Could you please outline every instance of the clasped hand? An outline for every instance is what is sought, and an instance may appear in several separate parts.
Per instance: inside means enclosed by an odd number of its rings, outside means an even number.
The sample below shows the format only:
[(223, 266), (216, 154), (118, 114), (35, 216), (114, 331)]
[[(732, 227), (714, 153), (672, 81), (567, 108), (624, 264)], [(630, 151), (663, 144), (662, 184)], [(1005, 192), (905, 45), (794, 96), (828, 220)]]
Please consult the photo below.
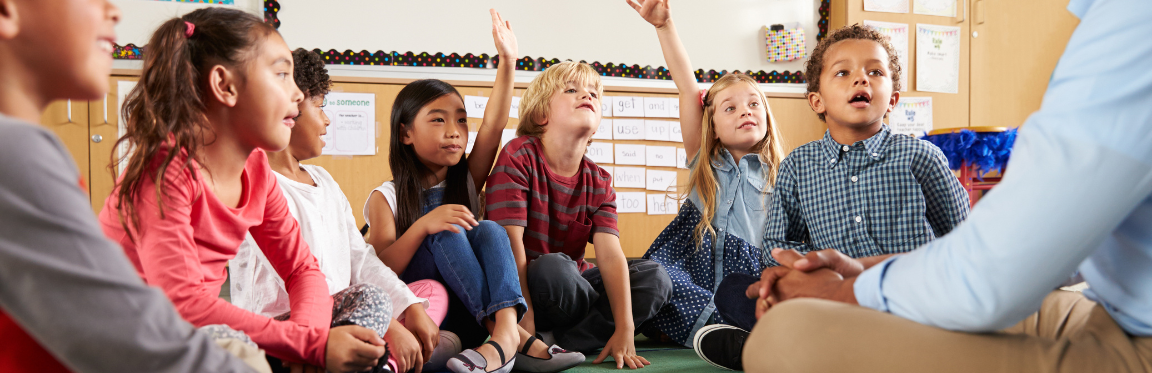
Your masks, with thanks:
[(756, 299), (756, 318), (758, 319), (771, 307), (786, 300), (796, 298), (818, 298), (856, 304), (853, 288), (855, 277), (864, 271), (865, 267), (862, 263), (833, 249), (815, 251), (802, 255), (794, 250), (772, 249), (771, 255), (781, 265), (767, 268), (762, 272), (761, 280), (749, 286), (745, 295), (750, 299)]

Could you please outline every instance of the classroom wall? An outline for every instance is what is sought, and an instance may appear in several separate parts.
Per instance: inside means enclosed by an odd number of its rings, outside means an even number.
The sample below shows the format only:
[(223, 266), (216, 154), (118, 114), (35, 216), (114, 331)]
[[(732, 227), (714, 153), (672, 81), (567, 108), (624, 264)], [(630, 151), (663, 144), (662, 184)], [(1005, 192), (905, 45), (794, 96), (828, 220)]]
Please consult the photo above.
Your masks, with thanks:
[[(653, 27), (642, 20), (624, 0), (599, 0), (576, 2), (521, 0), (382, 1), (378, 0), (282, 0), (278, 16), (282, 23), (280, 30), (291, 47), (349, 50), (494, 54), (488, 8), (496, 8), (511, 22), (519, 40), (521, 57), (526, 56), (658, 66), (665, 65)], [(763, 27), (769, 24), (798, 22), (805, 29), (808, 49), (814, 47), (817, 28), (819, 0), (681, 0), (672, 2), (673, 14), (687, 50), (691, 53), (694, 68), (725, 70), (797, 71), (803, 69), (802, 62), (768, 63), (765, 56)], [(117, 28), (119, 44), (145, 45), (152, 31), (165, 19), (210, 5), (136, 0), (111, 0), (124, 11), (124, 20)], [(235, 0), (235, 7), (263, 16), (262, 0)]]

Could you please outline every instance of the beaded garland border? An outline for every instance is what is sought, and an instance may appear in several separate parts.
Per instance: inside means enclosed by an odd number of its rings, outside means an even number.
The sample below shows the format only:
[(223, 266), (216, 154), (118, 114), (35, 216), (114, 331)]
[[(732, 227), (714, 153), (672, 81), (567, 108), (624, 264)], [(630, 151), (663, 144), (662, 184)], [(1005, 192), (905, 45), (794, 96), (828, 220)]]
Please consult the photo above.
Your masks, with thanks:
[[(346, 50), (342, 52), (331, 49), (326, 51), (318, 48), (312, 50), (321, 55), (327, 64), (352, 65), (421, 66), (470, 68), (486, 68), (499, 66), (500, 60), (499, 56), (451, 53), (447, 54), (441, 53), (387, 52), (380, 50), (375, 52)], [(670, 80), (670, 75), (665, 67), (640, 66), (636, 64), (588, 62), (580, 61), (587, 63), (603, 76), (647, 79)], [(742, 71), (760, 83), (805, 83), (803, 72), (775, 71), (755, 71)], [(526, 56), (516, 60), (517, 70), (526, 71), (541, 71), (554, 64), (559, 63), (560, 59), (534, 58)], [(135, 60), (143, 58), (144, 48), (129, 44), (125, 46), (115, 45), (113, 54), (113, 58)], [(830, 0), (822, 0), (818, 11), (820, 15), (818, 26), (817, 41), (822, 40), (828, 32)], [(281, 23), (277, 15), (281, 8), (277, 0), (264, 0), (264, 20), (278, 29)], [(699, 82), (714, 82), (729, 71), (725, 70), (707, 70), (699, 69), (694, 72)]]

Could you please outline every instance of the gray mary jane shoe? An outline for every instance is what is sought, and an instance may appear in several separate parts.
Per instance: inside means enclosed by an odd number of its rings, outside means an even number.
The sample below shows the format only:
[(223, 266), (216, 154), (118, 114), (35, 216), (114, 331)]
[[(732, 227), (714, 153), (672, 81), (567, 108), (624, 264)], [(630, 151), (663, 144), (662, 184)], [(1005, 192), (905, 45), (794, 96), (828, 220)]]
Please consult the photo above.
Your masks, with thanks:
[[(448, 360), (447, 365), (447, 369), (454, 373), (482, 373), (487, 372), (488, 363), (484, 357), (474, 349), (465, 350)], [(502, 364), (499, 368), (489, 373), (509, 373), (515, 364), (516, 360), (515, 356), (507, 360), (500, 345), (492, 340), (485, 343), (490, 344), (496, 349), (500, 356)]]
[(547, 353), (551, 356), (546, 359), (538, 358), (528, 355), (529, 349), (537, 339), (535, 336), (531, 336), (525, 344), (523, 350), (516, 354), (515, 370), (518, 371), (534, 373), (551, 373), (558, 372), (578, 366), (586, 360), (585, 356), (581, 352), (567, 351), (555, 344), (548, 348)]

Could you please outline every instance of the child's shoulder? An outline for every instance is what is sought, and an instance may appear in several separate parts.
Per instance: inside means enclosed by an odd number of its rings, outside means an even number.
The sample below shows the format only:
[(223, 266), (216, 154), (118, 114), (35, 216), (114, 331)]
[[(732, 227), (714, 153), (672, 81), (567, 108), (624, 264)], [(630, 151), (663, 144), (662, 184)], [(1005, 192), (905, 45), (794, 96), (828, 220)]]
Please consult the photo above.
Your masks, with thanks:
[(890, 151), (895, 151), (901, 154), (908, 154), (914, 156), (918, 156), (943, 157), (943, 153), (939, 147), (928, 141), (910, 135), (902, 134), (891, 134), (887, 140), (887, 146)]
[(791, 151), (781, 163), (785, 162), (795, 164), (801, 164), (809, 162), (813, 160), (823, 158), (822, 156), (824, 152), (824, 139), (822, 138), (804, 144)]

